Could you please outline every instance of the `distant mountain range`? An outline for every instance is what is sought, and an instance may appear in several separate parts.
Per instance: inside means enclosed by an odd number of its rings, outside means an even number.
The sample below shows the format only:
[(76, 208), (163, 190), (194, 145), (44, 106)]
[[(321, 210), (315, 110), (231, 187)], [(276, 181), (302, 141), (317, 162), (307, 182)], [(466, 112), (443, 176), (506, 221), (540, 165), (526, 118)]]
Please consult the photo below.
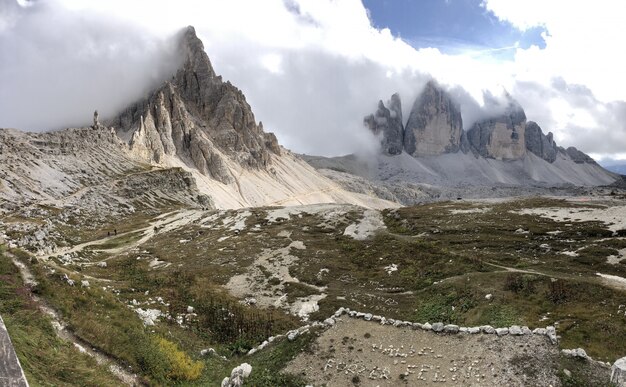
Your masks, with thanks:
[[(365, 126), (381, 139), (380, 154), (365, 160), (352, 156), (340, 158), (307, 157), (307, 162), (280, 145), (272, 133), (265, 132), (262, 123), (257, 123), (251, 108), (241, 90), (217, 75), (192, 26), (181, 32), (179, 50), (183, 60), (179, 69), (158, 87), (111, 119), (101, 123), (95, 114), (93, 126), (45, 133), (26, 133), (13, 129), (0, 129), (0, 161), (4, 167), (0, 173), (0, 198), (12, 203), (43, 200), (60, 205), (85, 203), (88, 196), (95, 210), (109, 204), (116, 208), (129, 208), (129, 200), (172, 201), (206, 207), (228, 208), (323, 203), (346, 203), (378, 208), (409, 204), (426, 198), (441, 197), (442, 193), (463, 196), (471, 190), (477, 196), (493, 196), (493, 189), (505, 187), (593, 186), (610, 184), (618, 178), (577, 149), (557, 147), (550, 132), (545, 136), (538, 124), (527, 120), (523, 108), (510, 97), (501, 114), (474, 123), (467, 131), (463, 127), (460, 107), (435, 81), (429, 82), (413, 104), (406, 121), (399, 96), (395, 93), (386, 105), (380, 100), (377, 111), (363, 119)], [(508, 193), (520, 194), (519, 188)]]

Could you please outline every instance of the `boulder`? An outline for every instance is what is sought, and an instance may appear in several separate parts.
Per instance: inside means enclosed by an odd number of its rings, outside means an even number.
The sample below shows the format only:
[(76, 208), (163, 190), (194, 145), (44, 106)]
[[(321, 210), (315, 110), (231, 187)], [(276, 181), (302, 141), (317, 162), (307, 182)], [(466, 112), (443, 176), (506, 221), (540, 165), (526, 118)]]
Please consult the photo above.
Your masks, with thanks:
[(615, 384), (619, 387), (623, 387), (626, 386), (626, 357), (622, 357), (613, 364), (611, 368), (611, 377), (610, 381)]
[(509, 328), (509, 334), (516, 336), (523, 335), (523, 333), (521, 327), (519, 326), (514, 325)]
[(578, 348), (574, 349), (564, 349), (560, 351), (565, 355), (565, 356), (582, 359), (587, 360), (589, 359), (589, 356), (587, 355), (585, 350), (581, 348)]
[(459, 326), (457, 325), (452, 324), (448, 324), (443, 327), (443, 332), (446, 333), (454, 334), (459, 332)]
[(558, 340), (555, 327), (551, 326), (547, 326), (549, 327), (546, 327), (546, 335), (550, 340), (552, 344), (557, 344)]
[(242, 387), (244, 384), (244, 380), (252, 373), (252, 368), (250, 364), (246, 363), (242, 363), (242, 364), (234, 368), (231, 373), (231, 377), (225, 377), (221, 383), (221, 387)]
[(498, 336), (503, 336), (509, 334), (509, 328), (497, 328), (496, 327), (495, 332)]
[(482, 332), (486, 334), (493, 334), (496, 332), (494, 328), (493, 327), (488, 325), (484, 325), (479, 327)]
[(442, 323), (436, 323), (432, 324), (432, 330), (435, 332), (442, 332), (444, 329), (444, 324)]

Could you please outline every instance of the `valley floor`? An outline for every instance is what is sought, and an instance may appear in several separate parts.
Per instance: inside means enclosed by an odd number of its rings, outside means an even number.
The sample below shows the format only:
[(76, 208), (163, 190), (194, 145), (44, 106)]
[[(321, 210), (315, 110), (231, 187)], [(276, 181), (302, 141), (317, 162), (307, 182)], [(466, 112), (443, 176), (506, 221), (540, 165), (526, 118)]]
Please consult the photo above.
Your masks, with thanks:
[[(109, 363), (150, 384), (218, 385), (231, 369), (244, 361), (252, 365), (251, 385), (370, 385), (373, 368), (388, 369), (390, 379), (378, 378), (375, 384), (524, 385), (535, 380), (538, 384), (571, 385), (608, 381), (609, 367), (594, 361), (573, 360), (563, 356), (558, 349), (583, 347), (596, 360), (611, 363), (626, 354), (626, 195), (455, 200), (380, 211), (345, 205), (246, 208), (241, 210), (204, 210), (166, 202), (124, 215), (94, 218), (69, 209), (35, 204), (1, 215), (0, 236), (8, 251), (2, 256), (3, 286), (0, 309), (30, 384), (71, 384), (90, 373), (84, 365), (94, 360), (60, 361), (69, 376), (62, 370), (46, 373), (47, 363), (37, 363), (35, 345), (22, 337), (17, 323), (26, 306), (41, 303), (54, 310), (76, 340), (106, 355)], [(555, 325), (559, 345), (551, 345), (545, 336), (438, 335), (343, 317), (330, 328), (322, 323), (341, 306), (401, 320), (462, 325), (527, 326), (532, 329)], [(31, 306), (43, 335), (63, 348), (60, 360), (86, 356), (65, 345), (52, 328), (50, 318)], [(104, 365), (92, 369), (104, 386), (118, 379)], [(388, 357), (390, 345), (415, 351), (409, 359)], [(32, 278), (21, 278), (10, 256), (32, 273)], [(281, 335), (308, 323), (309, 328), (290, 338)], [(356, 374), (336, 368), (350, 363), (362, 371)], [(11, 294), (20, 294), (20, 304), (13, 304)], [(278, 337), (247, 354), (270, 337)]]

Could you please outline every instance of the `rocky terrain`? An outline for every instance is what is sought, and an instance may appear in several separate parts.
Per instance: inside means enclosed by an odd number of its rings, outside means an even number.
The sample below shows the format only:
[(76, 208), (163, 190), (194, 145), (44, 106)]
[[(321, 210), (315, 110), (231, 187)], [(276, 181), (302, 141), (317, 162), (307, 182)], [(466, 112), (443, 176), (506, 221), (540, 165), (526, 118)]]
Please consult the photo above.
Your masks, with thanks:
[(479, 121), (464, 129), (461, 113), (462, 108), (436, 81), (429, 81), (414, 102), (406, 123), (402, 122), (403, 113), (399, 94), (394, 94), (386, 107), (383, 101), (379, 101), (378, 110), (364, 119), (365, 126), (382, 140), (380, 154), (365, 157), (352, 155), (329, 158), (313, 156), (302, 156), (318, 171), (350, 191), (370, 194), (407, 205), (445, 198), (470, 197), (499, 197), (544, 194), (579, 194), (582, 187), (611, 185), (621, 180), (620, 176), (601, 167), (589, 156), (573, 147), (565, 148), (556, 145), (552, 133), (545, 134), (536, 122), (527, 121), (525, 110), (508, 94), (501, 113)]
[[(19, 262), (24, 278), (0, 265), (5, 284), (27, 282), (39, 301), (54, 309), (77, 344), (96, 348), (138, 380), (217, 385), (225, 378), (249, 380), (252, 385), (345, 385), (426, 384), (457, 385), (536, 384), (568, 385), (575, 382), (592, 385), (609, 380), (610, 365), (626, 352), (626, 319), (624, 213), (626, 196), (608, 195), (564, 200), (546, 198), (505, 200), (452, 201), (380, 211), (339, 204), (216, 210), (165, 201), (158, 207), (108, 217), (94, 223), (87, 212), (78, 214), (36, 204), (0, 217), (0, 237), (8, 250), (2, 257)], [(29, 345), (14, 328), (16, 311), (3, 302), (0, 308), (28, 377), (37, 380), (38, 366), (30, 361)], [(189, 367), (199, 367), (199, 374), (161, 357), (178, 350), (187, 355)], [(561, 349), (583, 348), (593, 360), (562, 354)], [(473, 327), (494, 326), (493, 330), (476, 335)], [(547, 326), (557, 327), (552, 336), (545, 336)], [(98, 369), (101, 378), (109, 371)]]
[(623, 367), (616, 360), (626, 355), (626, 195), (615, 179), (579, 150), (559, 148), (513, 101), (502, 116), (483, 120), (464, 132), (459, 107), (434, 81), (415, 102), (405, 125), (398, 95), (364, 121), (382, 140), (382, 154), (365, 162), (355, 157), (303, 159), (280, 146), (255, 118), (241, 91), (218, 76), (191, 26), (180, 34), (181, 65), (173, 77), (115, 117), (100, 122), (96, 111), (92, 126), (45, 133), (28, 133), (0, 128), (0, 312), (26, 377), (34, 385), (213, 385), (217, 386), (392, 385), (603, 385)]

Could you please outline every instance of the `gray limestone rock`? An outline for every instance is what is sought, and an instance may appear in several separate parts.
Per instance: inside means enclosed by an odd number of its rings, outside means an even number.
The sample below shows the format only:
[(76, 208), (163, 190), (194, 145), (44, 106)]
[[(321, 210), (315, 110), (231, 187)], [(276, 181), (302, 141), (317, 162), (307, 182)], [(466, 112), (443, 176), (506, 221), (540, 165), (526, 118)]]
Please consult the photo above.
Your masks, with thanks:
[(516, 336), (523, 335), (523, 332), (520, 326), (514, 325), (509, 328), (509, 333), (512, 335)]
[(589, 356), (587, 355), (585, 350), (581, 348), (577, 348), (575, 349), (562, 349), (561, 352), (566, 356), (588, 360)]
[(595, 160), (583, 152), (574, 147), (569, 147), (565, 149), (559, 146), (558, 151), (570, 157), (575, 163), (580, 164), (588, 163), (591, 164), (596, 164)]
[(448, 324), (443, 327), (443, 332), (448, 333), (454, 334), (459, 332), (459, 327), (458, 325)]
[(526, 122), (525, 135), (526, 149), (531, 152), (549, 162), (552, 163), (556, 160), (557, 154), (557, 147), (553, 139), (552, 133), (548, 133), (548, 135), (544, 135), (538, 124), (532, 121)]
[(130, 138), (129, 146), (150, 162), (162, 162), (166, 156), (176, 155), (198, 169), (202, 173), (224, 183), (231, 183), (234, 179), (227, 165), (230, 161), (251, 169), (266, 169), (271, 163), (271, 155), (281, 153), (275, 135), (264, 132), (262, 124), (257, 124), (250, 107), (241, 91), (228, 82), (222, 82), (221, 77), (216, 75), (202, 44), (191, 26), (182, 33), (180, 48), (183, 63), (173, 78), (156, 89), (145, 99), (129, 107), (111, 122), (117, 129), (121, 138)]
[(467, 137), (473, 151), (478, 155), (487, 158), (492, 158), (500, 160), (516, 160), (522, 158), (526, 153), (525, 139), (526, 117), (524, 110), (516, 101), (509, 97), (508, 104), (503, 114), (484, 120), (474, 123), (471, 128), (467, 131)]
[(496, 327), (495, 332), (498, 336), (503, 336), (509, 334), (509, 329), (507, 328), (497, 328)]
[(626, 357), (622, 357), (613, 364), (611, 368), (611, 377), (610, 381), (618, 386), (626, 386)]
[(411, 110), (406, 126), (404, 136), (404, 148), (406, 152), (414, 156), (432, 156), (447, 153), (453, 153), (461, 150), (461, 141), (463, 130), (462, 118), (459, 105), (451, 99), (450, 95), (439, 87), (434, 81), (429, 81), (425, 89), (415, 101)]
[(442, 323), (433, 323), (432, 326), (432, 330), (435, 332), (440, 332), (444, 330), (444, 324)]
[(383, 154), (392, 155), (397, 155), (401, 153), (403, 148), (403, 144), (404, 130), (403, 126), (401, 102), (399, 95), (397, 93), (392, 95), (387, 108), (382, 101), (379, 101), (378, 108), (376, 112), (364, 118), (364, 125), (370, 129), (374, 134), (381, 137), (381, 146)]

